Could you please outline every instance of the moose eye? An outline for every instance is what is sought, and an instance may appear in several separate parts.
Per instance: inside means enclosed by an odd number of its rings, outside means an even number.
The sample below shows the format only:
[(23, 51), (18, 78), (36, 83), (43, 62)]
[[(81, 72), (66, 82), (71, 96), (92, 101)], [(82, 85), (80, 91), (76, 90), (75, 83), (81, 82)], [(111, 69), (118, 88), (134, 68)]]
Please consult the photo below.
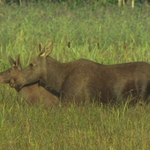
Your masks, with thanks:
[(34, 63), (30, 63), (29, 66), (31, 67), (35, 67), (37, 65)]
[(7, 72), (9, 73), (13, 70), (11, 69), (7, 70)]
[(31, 63), (28, 65), (31, 67), (35, 66)]

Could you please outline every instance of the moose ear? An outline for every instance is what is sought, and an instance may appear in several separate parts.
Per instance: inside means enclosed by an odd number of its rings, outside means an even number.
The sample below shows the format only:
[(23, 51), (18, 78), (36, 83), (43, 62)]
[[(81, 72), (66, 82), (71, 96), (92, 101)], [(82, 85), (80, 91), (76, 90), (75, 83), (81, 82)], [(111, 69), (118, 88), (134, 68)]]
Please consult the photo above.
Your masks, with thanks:
[(22, 66), (20, 60), (20, 54), (18, 54), (16, 58), (16, 65), (19, 70), (22, 70)]
[(12, 66), (16, 66), (16, 61), (14, 60), (9, 56), (9, 58), (8, 58), (10, 63)]
[(44, 58), (49, 55), (52, 51), (53, 47), (53, 42), (52, 41), (46, 46), (45, 47), (42, 52), (41, 52), (39, 56), (44, 57)]

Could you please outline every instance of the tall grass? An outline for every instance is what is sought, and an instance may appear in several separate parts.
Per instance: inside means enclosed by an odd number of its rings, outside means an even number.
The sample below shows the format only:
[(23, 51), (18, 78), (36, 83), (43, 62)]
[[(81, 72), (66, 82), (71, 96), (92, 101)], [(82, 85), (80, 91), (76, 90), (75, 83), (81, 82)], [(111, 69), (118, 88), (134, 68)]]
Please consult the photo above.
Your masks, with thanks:
[[(0, 7), (0, 72), (9, 68), (8, 56), (16, 57), (19, 52), (24, 68), (38, 53), (38, 44), (46, 45), (50, 40), (54, 40), (54, 47), (52, 55), (54, 58), (62, 62), (67, 62), (83, 57), (104, 64), (110, 64), (135, 61), (149, 61), (150, 56), (149, 52), (150, 46), (149, 34), (150, 28), (150, 8), (139, 8), (131, 9), (127, 7), (123, 8), (119, 8), (115, 6), (102, 7), (99, 3), (91, 6), (87, 5), (80, 7), (69, 8), (65, 3), (60, 5), (56, 4), (30, 5), (28, 7), (8, 6)], [(28, 106), (22, 99), (18, 99), (16, 92), (7, 85), (0, 85), (0, 149), (15, 150), (68, 150), (72, 149), (85, 150), (146, 150), (150, 149), (150, 124), (149, 126), (150, 111), (149, 106), (140, 106), (128, 108), (124, 105), (117, 107), (106, 107), (93, 105), (89, 106), (77, 107), (73, 105), (70, 107), (55, 107), (50, 110), (45, 110), (41, 107)], [(68, 42), (72, 43), (68, 48)]]

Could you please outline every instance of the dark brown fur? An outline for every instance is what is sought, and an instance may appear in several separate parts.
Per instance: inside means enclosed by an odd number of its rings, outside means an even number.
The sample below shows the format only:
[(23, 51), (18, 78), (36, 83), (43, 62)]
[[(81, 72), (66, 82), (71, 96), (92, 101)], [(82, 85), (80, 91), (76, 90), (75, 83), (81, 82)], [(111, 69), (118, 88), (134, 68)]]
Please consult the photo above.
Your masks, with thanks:
[[(18, 91), (20, 96), (29, 104), (40, 105), (44, 105), (45, 108), (48, 108), (53, 106), (59, 104), (59, 102), (58, 97), (54, 95), (41, 86), (40, 87), (38, 83), (32, 83), (34, 84), (24, 86), (23, 88)], [(18, 56), (16, 61), (15, 61), (11, 58), (10, 57), (10, 62), (12, 66), (11, 68), (5, 71), (0, 73), (0, 83), (9, 83), (10, 81), (11, 76), (20, 72), (22, 68), (21, 67), (19, 56)]]
[(149, 90), (150, 80), (150, 64), (143, 62), (136, 62), (120, 64), (112, 65), (102, 65), (98, 63), (88, 60), (84, 59), (80, 59), (72, 62), (65, 63), (61, 63), (54, 59), (48, 56), (52, 49), (52, 45), (51, 43), (41, 51), (41, 44), (39, 48), (41, 52), (37, 58), (27, 67), (18, 74), (11, 79), (11, 86), (19, 89), (23, 87), (24, 85), (38, 81), (40, 81), (52, 89), (59, 93), (60, 93), (62, 102), (69, 101), (71, 102), (74, 101), (77, 103), (81, 103), (89, 101), (95, 101), (104, 103), (113, 102), (118, 102), (126, 99), (132, 96), (136, 102), (138, 98), (143, 99), (149, 101), (150, 89)]

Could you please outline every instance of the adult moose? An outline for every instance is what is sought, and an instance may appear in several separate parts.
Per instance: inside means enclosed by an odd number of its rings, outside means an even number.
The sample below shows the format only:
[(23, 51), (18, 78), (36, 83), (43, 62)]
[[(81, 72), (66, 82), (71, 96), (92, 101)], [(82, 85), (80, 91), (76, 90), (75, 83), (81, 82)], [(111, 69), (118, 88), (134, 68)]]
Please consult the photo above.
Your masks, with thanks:
[(143, 99), (149, 102), (150, 98), (149, 99), (150, 93), (150, 64), (143, 62), (136, 62), (120, 64), (112, 65), (102, 65), (98, 63), (85, 59), (81, 59), (74, 61), (66, 63), (62, 63), (47, 55), (51, 53), (53, 45), (51, 41), (43, 50), (39, 44), (40, 53), (36, 59), (27, 67), (11, 78), (10, 85), (20, 90), (24, 85), (39, 81), (43, 83), (57, 92), (60, 93), (62, 103), (63, 102), (69, 102), (75, 101), (76, 103), (80, 103), (92, 101), (96, 101), (101, 103), (107, 103), (111, 101), (116, 102), (127, 100), (128, 97), (132, 97), (131, 101), (135, 102), (140, 99)]
[[(22, 98), (29, 104), (39, 105), (43, 105), (46, 108), (52, 107), (54, 105), (60, 104), (59, 103), (58, 97), (48, 91), (37, 83), (33, 83), (25, 86), (21, 89), (18, 91)], [(10, 64), (11, 64), (11, 68), (5, 71), (0, 73), (0, 83), (9, 83), (10, 81), (11, 76), (15, 75), (13, 74), (18, 74), (22, 69), (20, 61), (20, 56), (18, 55), (15, 62), (10, 56), (9, 58)]]

